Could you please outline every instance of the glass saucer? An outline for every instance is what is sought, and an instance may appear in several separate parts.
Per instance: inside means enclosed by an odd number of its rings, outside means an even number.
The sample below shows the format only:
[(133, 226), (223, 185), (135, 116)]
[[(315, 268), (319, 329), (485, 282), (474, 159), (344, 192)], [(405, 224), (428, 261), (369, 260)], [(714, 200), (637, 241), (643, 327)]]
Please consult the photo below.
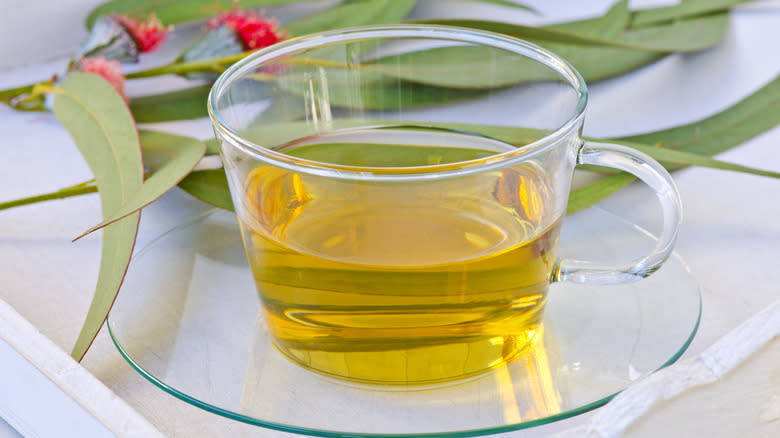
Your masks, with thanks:
[[(181, 225), (156, 239), (134, 257), (108, 321), (111, 336), (122, 355), (139, 373), (166, 392), (213, 413), (267, 428), (318, 436), (369, 435), (431, 435), (466, 436), (490, 434), (536, 426), (567, 418), (601, 406), (632, 382), (676, 361), (691, 342), (699, 323), (701, 304), (697, 283), (679, 257), (674, 256), (653, 276), (630, 285), (592, 286), (559, 283), (551, 286), (544, 318), (542, 339), (522, 356), (507, 365), (472, 379), (430, 389), (392, 389), (358, 387), (308, 371), (287, 360), (271, 346), (233, 213), (215, 210)], [(561, 256), (607, 262), (626, 261), (652, 246), (652, 236), (624, 219), (600, 209), (591, 208), (566, 218), (561, 239)]]

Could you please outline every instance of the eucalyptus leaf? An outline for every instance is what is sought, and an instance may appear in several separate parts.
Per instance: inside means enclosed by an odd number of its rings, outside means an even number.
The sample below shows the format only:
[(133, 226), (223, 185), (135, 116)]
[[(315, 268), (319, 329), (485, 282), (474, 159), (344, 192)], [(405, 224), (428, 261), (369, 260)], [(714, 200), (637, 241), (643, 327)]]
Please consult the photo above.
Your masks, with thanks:
[(140, 188), (128, 196), (120, 208), (110, 214), (100, 223), (90, 228), (76, 239), (80, 238), (140, 210), (158, 199), (174, 187), (189, 174), (198, 162), (204, 155), (207, 147), (204, 143), (194, 139), (155, 131), (139, 131), (144, 160), (149, 170), (149, 175)]
[[(738, 145), (759, 134), (780, 125), (780, 76), (776, 76), (771, 82), (734, 105), (712, 116), (693, 123), (669, 129), (612, 140), (599, 140), (607, 142), (611, 141), (628, 145), (645, 144), (648, 149), (668, 148), (704, 156), (711, 156)], [(603, 199), (627, 185), (634, 179), (631, 175), (620, 173), (608, 177), (580, 189), (572, 191), (568, 213), (577, 211)], [(667, 161), (666, 169), (672, 170), (688, 165), (694, 165), (699, 158), (694, 160), (689, 157), (683, 161), (678, 154), (677, 160)], [(776, 172), (753, 169), (747, 170), (737, 165), (719, 167), (755, 174), (776, 177)], [(668, 154), (667, 151), (650, 153)]]
[[(70, 134), (90, 168), (99, 188), (103, 216), (107, 217), (119, 208), (143, 183), (143, 169), (140, 145), (133, 119), (122, 98), (111, 85), (99, 76), (92, 74), (77, 73), (67, 78), (54, 90), (53, 112)], [(140, 213), (135, 212), (104, 229), (101, 260), (96, 290), (85, 320), (71, 355), (79, 361), (85, 354), (104, 322), (123, 280), (134, 246)]]
[(204, 142), (206, 146), (206, 155), (218, 155), (220, 151), (219, 148), (219, 143), (217, 139), (211, 138), (213, 139), (209, 139)]
[(150, 14), (155, 14), (161, 22), (167, 25), (173, 25), (191, 21), (204, 19), (220, 12), (229, 10), (235, 5), (244, 8), (259, 8), (291, 3), (310, 2), (315, 0), (184, 0), (112, 0), (97, 7), (91, 11), (86, 20), (86, 26), (90, 29), (98, 17), (106, 15), (119, 14), (131, 17), (146, 17)]
[[(319, 143), (311, 145), (300, 146), (287, 153), (292, 156), (308, 160), (340, 165), (374, 167), (403, 167), (460, 162), (482, 158), (495, 153), (484, 149), (454, 148), (444, 145), (416, 145), (406, 144), (402, 145), (375, 143), (345, 143)], [(694, 166), (741, 172), (765, 177), (780, 178), (780, 172), (759, 169), (714, 159), (706, 156), (670, 149), (624, 141), (612, 141), (615, 143), (630, 147), (646, 154), (668, 167)], [(540, 137), (529, 132), (524, 134), (507, 136), (504, 131), (505, 127), (485, 125), (447, 123), (446, 128), (452, 129), (458, 132), (471, 132), (521, 147)], [(444, 128), (446, 124), (437, 124), (439, 128)], [(370, 154), (366, 154), (367, 146), (370, 146)], [(618, 172), (613, 169), (611, 173)]]
[(143, 161), (147, 173), (144, 184), (148, 183), (156, 173), (170, 171), (172, 163), (184, 161), (191, 162), (193, 167), (210, 150), (207, 141), (201, 141), (194, 138), (146, 129), (138, 129), (141, 144)]
[(211, 86), (207, 84), (154, 95), (132, 98), (129, 107), (137, 123), (153, 123), (186, 119), (196, 119), (208, 116), (206, 103)]
[[(590, 82), (615, 76), (638, 68), (665, 56), (664, 53), (609, 47), (598, 47), (542, 42), (537, 41), (542, 45), (570, 62), (580, 73), (586, 81)], [(631, 14), (626, 0), (622, 0), (614, 5), (605, 15), (595, 18), (551, 25), (547, 27), (563, 30), (574, 33), (608, 39), (625, 38), (623, 39), (640, 41), (647, 36), (641, 32), (628, 31)], [(668, 28), (662, 27), (654, 31), (667, 32)]]
[(234, 208), (230, 194), (226, 176), (223, 169), (215, 169), (192, 172), (177, 185), (183, 190), (192, 196), (204, 202), (217, 207), (232, 211)]
[[(292, 156), (309, 160), (345, 165), (376, 166), (416, 166), (426, 162), (431, 155), (437, 157), (437, 163), (447, 163), (471, 160), (484, 157), (492, 153), (484, 150), (464, 148), (450, 148), (445, 145), (438, 146), (429, 144), (413, 147), (371, 142), (371, 154), (364, 155), (366, 143), (345, 143), (320, 143), (298, 147), (288, 152)], [(780, 172), (759, 169), (714, 159), (708, 156), (671, 149), (623, 140), (606, 140), (639, 150), (672, 169), (682, 166), (694, 166), (741, 172), (761, 176), (780, 178)], [(408, 121), (399, 126), (393, 126), (393, 129), (446, 129), (461, 133), (470, 133), (501, 141), (519, 148), (543, 137), (549, 133), (542, 130), (505, 126), (448, 122), (416, 122)], [(253, 134), (272, 144), (283, 143), (298, 137), (316, 134), (317, 130), (307, 126), (305, 122), (273, 124), (264, 130), (256, 130)], [(372, 125), (376, 127), (398, 125), (398, 121), (393, 122), (385, 120), (351, 120), (347, 119), (335, 124), (333, 129), (342, 129), (351, 127)]]
[(449, 46), (409, 52), (379, 59), (370, 64), (364, 64), (365, 69), (375, 72), (380, 72), (388, 76), (395, 76), (415, 83), (459, 89), (492, 89), (531, 81), (554, 80), (559, 77), (558, 73), (538, 61), (499, 49), (491, 49), (469, 45)]
[[(407, 80), (421, 83), (459, 88), (487, 88), (515, 84), (528, 81), (556, 79), (557, 73), (539, 63), (513, 55), (501, 50), (486, 50), (480, 47), (470, 46), (452, 46), (409, 52), (395, 56), (377, 59), (368, 64), (365, 68), (401, 77)], [(628, 25), (630, 17), (627, 0), (621, 0), (602, 16), (590, 19), (562, 23), (546, 26), (546, 28), (585, 36), (612, 39), (619, 37)], [(567, 45), (573, 53), (579, 50), (604, 50), (588, 47)], [(657, 55), (644, 51), (638, 51), (644, 59), (655, 59)], [(607, 49), (615, 51), (630, 52), (625, 49)]]
[(711, 156), (726, 150), (780, 124), (780, 74), (770, 82), (732, 106), (714, 115), (694, 123), (654, 132), (620, 138), (615, 140), (650, 145), (658, 145), (665, 148), (676, 149), (695, 154)]
[(546, 48), (558, 54), (571, 63), (588, 83), (612, 77), (635, 70), (666, 56), (664, 53), (642, 51), (626, 49), (587, 47), (559, 44), (545, 44)]
[(631, 22), (631, 27), (637, 28), (638, 27), (668, 22), (694, 16), (723, 11), (737, 5), (747, 3), (756, 0), (682, 0), (678, 4), (670, 6), (650, 9), (639, 10), (632, 13)]
[(651, 49), (661, 52), (692, 52), (707, 49), (715, 46), (723, 39), (728, 28), (729, 18), (729, 12), (727, 11), (695, 17), (675, 20), (669, 24), (645, 27), (626, 31), (620, 40), (628, 46)]
[[(471, 46), (450, 46), (409, 52), (378, 59), (364, 65), (364, 70), (395, 76), (418, 83), (456, 88), (495, 88), (529, 81), (552, 80), (558, 77), (557, 73), (540, 63), (499, 50), (492, 50)], [(613, 7), (604, 17), (571, 24), (561, 24), (557, 27), (577, 32), (580, 37), (618, 38), (628, 45), (655, 45), (671, 51), (698, 50), (715, 44), (724, 37), (727, 27), (727, 17), (725, 13), (660, 26), (622, 32), (628, 20), (627, 2), (623, 1)], [(665, 56), (662, 52), (622, 48), (585, 46), (544, 41), (535, 41), (566, 59), (574, 65), (588, 82), (609, 77), (637, 68)], [(500, 23), (501, 27), (515, 29), (515, 25)], [(474, 21), (460, 24), (475, 25)]]
[(708, 156), (655, 146), (651, 146), (630, 142), (622, 141), (617, 143), (631, 147), (644, 153), (663, 164), (668, 168), (676, 168), (679, 166), (694, 166), (733, 171), (774, 178), (780, 178), (780, 172), (759, 169), (719, 160), (713, 159)]
[(458, 26), (486, 30), (540, 42), (573, 44), (587, 46), (610, 47), (666, 53), (699, 51), (716, 45), (723, 38), (728, 22), (728, 12), (673, 21), (669, 24), (628, 31), (618, 38), (610, 39), (578, 34), (554, 28), (535, 27), (496, 21), (472, 20), (425, 20), (424, 23)]
[(623, 31), (629, 27), (631, 15), (628, 6), (628, 0), (621, 0), (616, 3), (603, 15), (593, 18), (560, 23), (544, 26), (546, 28), (564, 31), (576, 34), (603, 38), (608, 39), (615, 39), (619, 37)]

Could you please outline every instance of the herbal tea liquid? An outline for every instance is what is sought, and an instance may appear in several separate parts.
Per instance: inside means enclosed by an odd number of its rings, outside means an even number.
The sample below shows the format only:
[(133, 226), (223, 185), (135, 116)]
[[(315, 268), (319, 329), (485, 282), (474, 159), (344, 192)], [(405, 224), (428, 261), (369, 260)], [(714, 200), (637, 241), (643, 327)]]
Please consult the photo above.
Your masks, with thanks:
[[(318, 372), (363, 383), (394, 384), (432, 384), (473, 375), (498, 366), (513, 358), (532, 340), (543, 309), (560, 228), (560, 218), (550, 214), (552, 190), (544, 172), (528, 163), (504, 169), (435, 182), (381, 183), (326, 179), (269, 166), (254, 168), (245, 183), (246, 202), (236, 208), (269, 330), (279, 350), (295, 361)], [(461, 161), (496, 154), (497, 142), (458, 134), (403, 133), (406, 142), (390, 131), (362, 130), (285, 148), (282, 152), (302, 158), (356, 166), (411, 166)]]

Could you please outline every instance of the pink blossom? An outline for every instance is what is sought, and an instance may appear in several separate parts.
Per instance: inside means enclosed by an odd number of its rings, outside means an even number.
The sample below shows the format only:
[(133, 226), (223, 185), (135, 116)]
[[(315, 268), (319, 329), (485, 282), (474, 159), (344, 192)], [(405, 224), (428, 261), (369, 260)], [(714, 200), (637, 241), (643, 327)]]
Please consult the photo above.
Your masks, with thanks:
[(240, 37), (243, 43), (245, 49), (252, 50), (266, 47), (288, 38), (288, 34), (282, 30), (277, 28), (277, 22), (273, 19), (265, 19), (262, 12), (257, 13), (252, 11), (247, 11), (235, 7), (231, 10), (223, 13), (213, 18), (208, 21), (208, 26), (211, 30), (223, 24), (234, 30)]
[(129, 102), (129, 98), (124, 94), (124, 86), (125, 78), (119, 61), (113, 60), (108, 60), (102, 57), (97, 57), (93, 58), (87, 57), (80, 60), (78, 64), (78, 71), (96, 74), (102, 77), (114, 87), (126, 102)]
[(137, 43), (141, 52), (149, 52), (161, 45), (170, 27), (164, 27), (154, 14), (150, 14), (146, 20), (139, 22), (132, 18), (120, 15), (114, 17), (114, 19), (125, 27)]

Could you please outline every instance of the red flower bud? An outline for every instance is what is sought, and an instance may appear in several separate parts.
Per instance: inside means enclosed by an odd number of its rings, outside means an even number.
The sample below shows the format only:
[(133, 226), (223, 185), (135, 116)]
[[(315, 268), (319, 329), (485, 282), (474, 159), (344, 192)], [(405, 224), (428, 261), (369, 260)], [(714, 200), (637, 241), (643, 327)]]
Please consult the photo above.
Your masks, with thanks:
[(149, 52), (161, 45), (170, 27), (164, 27), (154, 14), (150, 14), (146, 20), (139, 22), (132, 18), (120, 15), (113, 18), (124, 26), (132, 36), (137, 43), (141, 52)]
[(119, 61), (114, 60), (110, 60), (100, 57), (92, 58), (88, 57), (80, 60), (77, 66), (79, 71), (83, 72), (96, 74), (101, 76), (113, 86), (127, 103), (129, 100), (124, 91), (124, 86), (125, 78)]
[(246, 50), (252, 50), (266, 47), (288, 38), (287, 33), (282, 30), (277, 28), (277, 22), (273, 19), (265, 19), (262, 12), (257, 13), (252, 11), (247, 11), (234, 7), (232, 10), (221, 14), (209, 20), (208, 25), (209, 29), (214, 29), (223, 24), (234, 30), (240, 37)]

